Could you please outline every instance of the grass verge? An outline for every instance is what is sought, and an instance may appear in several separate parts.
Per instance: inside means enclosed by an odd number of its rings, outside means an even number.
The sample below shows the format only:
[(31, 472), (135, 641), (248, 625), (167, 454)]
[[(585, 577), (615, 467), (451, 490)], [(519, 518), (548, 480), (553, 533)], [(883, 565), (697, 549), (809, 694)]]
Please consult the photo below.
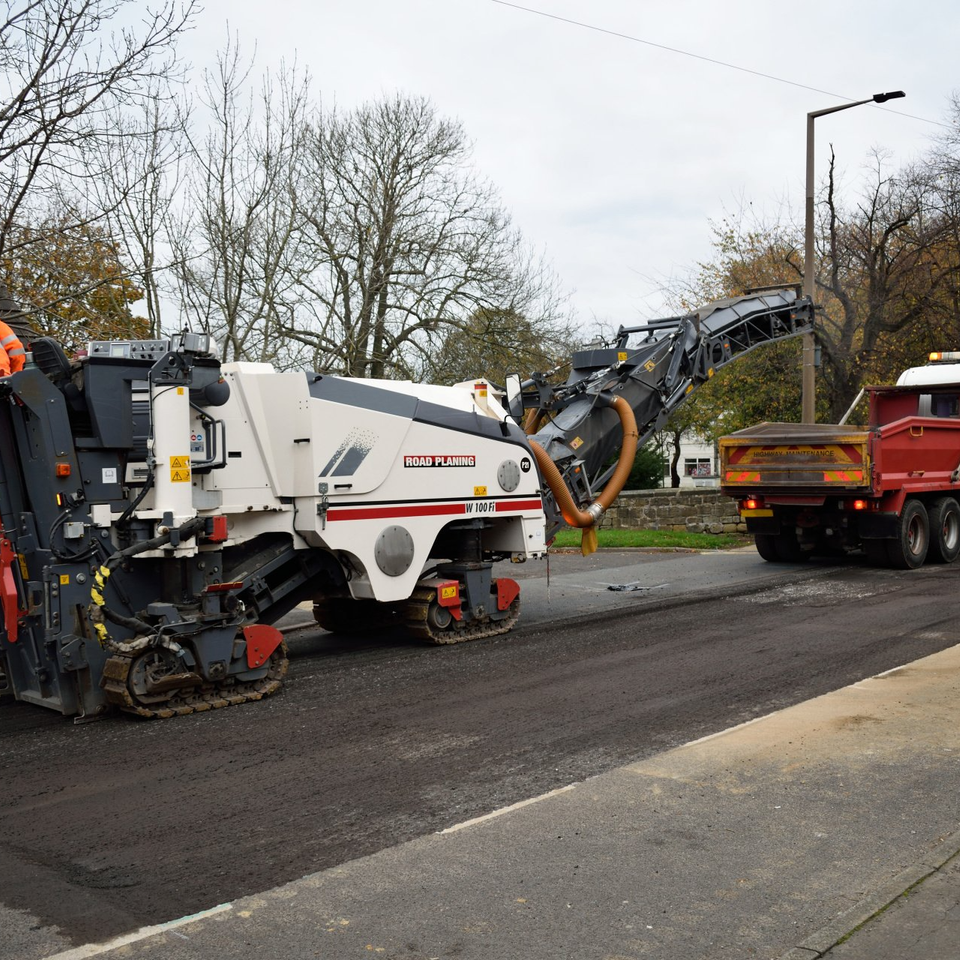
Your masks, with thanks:
[[(696, 549), (727, 549), (752, 543), (752, 538), (734, 534), (720, 534), (692, 533), (684, 531), (638, 530), (602, 529), (598, 531), (598, 547), (603, 548), (632, 548), (636, 547), (665, 548), (676, 547)], [(581, 531), (567, 529), (559, 531), (553, 544), (554, 547), (580, 547)]]

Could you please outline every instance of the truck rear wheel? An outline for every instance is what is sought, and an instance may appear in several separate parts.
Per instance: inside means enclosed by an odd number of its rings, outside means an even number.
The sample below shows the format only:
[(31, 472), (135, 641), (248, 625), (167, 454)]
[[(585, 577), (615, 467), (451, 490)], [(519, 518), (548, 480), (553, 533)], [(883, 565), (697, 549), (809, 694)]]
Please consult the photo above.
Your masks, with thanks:
[(934, 501), (929, 510), (930, 546), (929, 544), (928, 560), (936, 563), (953, 563), (960, 555), (960, 504), (952, 497), (941, 497)]
[(896, 539), (887, 541), (888, 556), (891, 566), (902, 569), (914, 569), (922, 565), (927, 555), (930, 542), (930, 528), (927, 510), (919, 500), (909, 499), (905, 503), (898, 520), (898, 529)]
[(783, 532), (777, 535), (763, 534), (755, 534), (755, 539), (757, 550), (761, 557), (769, 562), (784, 562), (793, 563), (806, 561), (808, 555), (802, 548), (795, 534), (791, 532)]
[(780, 557), (777, 551), (776, 544), (776, 537), (768, 534), (756, 534), (755, 539), (756, 547), (759, 554), (763, 559), (769, 562), (780, 562)]

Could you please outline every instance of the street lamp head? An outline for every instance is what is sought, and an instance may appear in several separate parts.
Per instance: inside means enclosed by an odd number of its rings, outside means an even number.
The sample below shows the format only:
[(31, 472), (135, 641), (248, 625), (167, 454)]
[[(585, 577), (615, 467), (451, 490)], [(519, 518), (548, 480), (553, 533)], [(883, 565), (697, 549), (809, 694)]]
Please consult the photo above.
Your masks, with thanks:
[(878, 93), (873, 96), (872, 100), (877, 103), (883, 103), (889, 100), (901, 98), (905, 97), (905, 91), (891, 91), (893, 92)]

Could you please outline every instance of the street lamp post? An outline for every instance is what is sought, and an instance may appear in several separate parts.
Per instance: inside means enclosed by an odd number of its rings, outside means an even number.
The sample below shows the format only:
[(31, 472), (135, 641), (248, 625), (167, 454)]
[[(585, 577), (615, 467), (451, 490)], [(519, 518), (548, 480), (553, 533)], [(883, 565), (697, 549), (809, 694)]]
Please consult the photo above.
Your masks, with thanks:
[[(823, 116), (869, 103), (881, 103), (906, 96), (903, 90), (876, 94), (870, 98), (854, 102), (850, 102), (808, 113), (806, 133), (806, 193), (805, 216), (805, 249), (803, 279), (803, 295), (812, 299), (815, 295), (814, 240), (814, 193), (815, 189), (814, 166), (814, 120)], [(803, 335), (802, 382), (802, 423), (814, 423), (816, 418), (815, 407), (815, 342), (813, 332)]]

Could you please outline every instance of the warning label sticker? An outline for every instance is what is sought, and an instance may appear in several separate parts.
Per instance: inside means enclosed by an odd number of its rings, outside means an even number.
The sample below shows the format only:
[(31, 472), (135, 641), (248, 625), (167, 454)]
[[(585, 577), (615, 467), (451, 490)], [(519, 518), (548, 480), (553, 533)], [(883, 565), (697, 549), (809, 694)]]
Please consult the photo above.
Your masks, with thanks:
[(403, 462), (405, 468), (440, 467), (476, 467), (476, 456), (471, 454), (467, 455), (458, 455), (446, 454), (444, 455), (404, 455)]
[(170, 456), (170, 476), (171, 482), (190, 482), (191, 478), (190, 465), (190, 456)]

